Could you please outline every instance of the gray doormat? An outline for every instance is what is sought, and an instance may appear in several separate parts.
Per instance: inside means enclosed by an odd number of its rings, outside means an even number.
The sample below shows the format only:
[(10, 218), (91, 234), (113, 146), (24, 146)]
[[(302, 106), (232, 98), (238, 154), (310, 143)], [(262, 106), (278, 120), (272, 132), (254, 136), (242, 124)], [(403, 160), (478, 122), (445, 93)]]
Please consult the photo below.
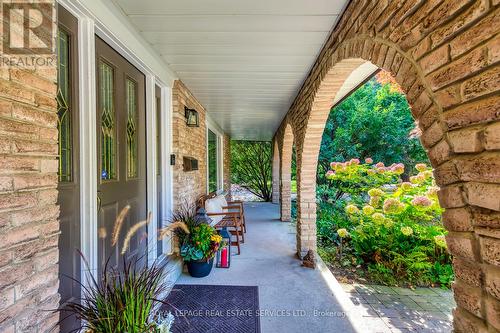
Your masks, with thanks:
[(260, 327), (258, 297), (258, 286), (252, 286), (197, 285), (183, 285), (177, 284), (172, 290), (161, 309), (169, 311), (174, 315), (175, 319), (172, 331), (174, 333), (213, 333), (217, 332), (246, 333), (260, 333)]

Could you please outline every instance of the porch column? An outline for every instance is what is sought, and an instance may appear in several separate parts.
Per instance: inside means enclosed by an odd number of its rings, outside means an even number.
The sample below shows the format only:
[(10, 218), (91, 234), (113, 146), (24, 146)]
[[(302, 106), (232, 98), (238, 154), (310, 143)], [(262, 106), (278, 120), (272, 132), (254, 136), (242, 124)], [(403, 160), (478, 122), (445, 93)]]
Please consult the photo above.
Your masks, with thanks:
[(317, 153), (314, 157), (314, 150), (310, 149), (306, 151), (300, 152), (298, 145), (297, 150), (297, 236), (297, 254), (301, 259), (306, 255), (309, 250), (317, 251), (316, 226), (316, 172), (312, 172), (316, 169)]
[(281, 201), (279, 200), (280, 194), (280, 165), (279, 150), (278, 146), (277, 141), (274, 141), (274, 146), (273, 155), (272, 178), (272, 203), (277, 204)]
[(288, 222), (291, 220), (291, 160), (287, 165), (285, 161), (282, 161), (281, 166), (281, 172), (280, 195), (279, 199), (280, 207), (281, 221)]

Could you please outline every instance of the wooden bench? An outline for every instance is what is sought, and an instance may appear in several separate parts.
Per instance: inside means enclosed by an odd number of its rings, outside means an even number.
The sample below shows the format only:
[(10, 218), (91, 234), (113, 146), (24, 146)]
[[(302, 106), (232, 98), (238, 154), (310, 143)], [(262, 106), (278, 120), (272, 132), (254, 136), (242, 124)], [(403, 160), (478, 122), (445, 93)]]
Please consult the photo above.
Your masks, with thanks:
[(246, 225), (243, 202), (241, 201), (227, 201), (223, 195), (218, 195), (215, 193), (210, 193), (199, 198), (197, 204), (198, 208), (205, 208), (207, 215), (213, 219), (215, 223), (214, 228), (219, 229), (226, 228), (230, 233), (232, 235), (236, 237), (236, 241), (231, 241), (231, 246), (237, 246), (239, 255), (241, 252), (240, 243), (244, 243), (244, 234), (246, 231)]

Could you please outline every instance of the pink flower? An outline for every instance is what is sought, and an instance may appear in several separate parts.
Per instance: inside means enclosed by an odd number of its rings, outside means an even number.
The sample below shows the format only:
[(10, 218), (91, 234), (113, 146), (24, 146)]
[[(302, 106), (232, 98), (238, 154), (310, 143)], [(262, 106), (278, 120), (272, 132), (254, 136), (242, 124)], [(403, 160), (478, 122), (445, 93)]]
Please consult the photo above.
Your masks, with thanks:
[(384, 163), (383, 162), (379, 162), (376, 164), (374, 165), (378, 168), (382, 168), (385, 167)]
[(373, 159), (369, 157), (365, 158), (365, 163), (370, 164), (374, 163), (373, 162)]
[(358, 165), (360, 164), (360, 160), (356, 158), (354, 158), (349, 161), (351, 165)]
[(404, 204), (403, 204), (399, 201), (397, 199), (391, 198), (389, 198), (385, 200), (383, 205), (383, 209), (385, 213), (397, 213), (401, 212), (404, 208)]
[(340, 163), (336, 162), (331, 162), (330, 165), (331, 168), (333, 169), (337, 168), (335, 167)]
[(404, 173), (404, 164), (400, 163), (397, 164), (393, 165), (391, 169), (392, 169), (392, 171), (396, 172), (394, 173), (400, 174)]
[(426, 170), (427, 169), (427, 165), (423, 163), (419, 163), (415, 165), (415, 168), (419, 171), (421, 172)]
[(331, 170), (330, 170), (326, 172), (326, 178), (328, 179), (332, 178), (335, 174), (335, 172)]
[(368, 169), (367, 172), (368, 175), (373, 175), (377, 172), (373, 169)]
[(432, 202), (428, 197), (424, 196), (417, 196), (411, 201), (413, 205), (423, 207), (427, 207), (431, 205), (432, 203)]

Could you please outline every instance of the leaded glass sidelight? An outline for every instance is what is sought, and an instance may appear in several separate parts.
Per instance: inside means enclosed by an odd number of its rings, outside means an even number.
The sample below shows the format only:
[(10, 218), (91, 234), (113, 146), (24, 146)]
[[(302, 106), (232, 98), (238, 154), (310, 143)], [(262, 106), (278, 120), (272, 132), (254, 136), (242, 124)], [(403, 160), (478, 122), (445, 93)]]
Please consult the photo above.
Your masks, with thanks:
[(126, 95), (127, 117), (126, 135), (127, 139), (127, 174), (128, 178), (136, 178), (138, 175), (138, 161), (137, 154), (138, 156), (137, 133), (137, 86), (135, 82), (127, 78), (126, 83)]
[(116, 167), (117, 163), (116, 158), (116, 138), (115, 119), (114, 96), (114, 69), (106, 63), (101, 61), (99, 65), (100, 106), (101, 110), (101, 180), (111, 180), (116, 179)]
[(58, 148), (59, 157), (58, 176), (60, 182), (68, 182), (72, 181), (72, 124), (70, 102), (70, 79), (69, 68), (70, 36), (64, 31), (59, 28), (57, 38), (58, 72), (58, 89), (57, 94), (58, 118)]
[(210, 130), (208, 130), (208, 153), (207, 151), (208, 157), (208, 179), (209, 193), (218, 191), (218, 177), (217, 154), (217, 135)]

